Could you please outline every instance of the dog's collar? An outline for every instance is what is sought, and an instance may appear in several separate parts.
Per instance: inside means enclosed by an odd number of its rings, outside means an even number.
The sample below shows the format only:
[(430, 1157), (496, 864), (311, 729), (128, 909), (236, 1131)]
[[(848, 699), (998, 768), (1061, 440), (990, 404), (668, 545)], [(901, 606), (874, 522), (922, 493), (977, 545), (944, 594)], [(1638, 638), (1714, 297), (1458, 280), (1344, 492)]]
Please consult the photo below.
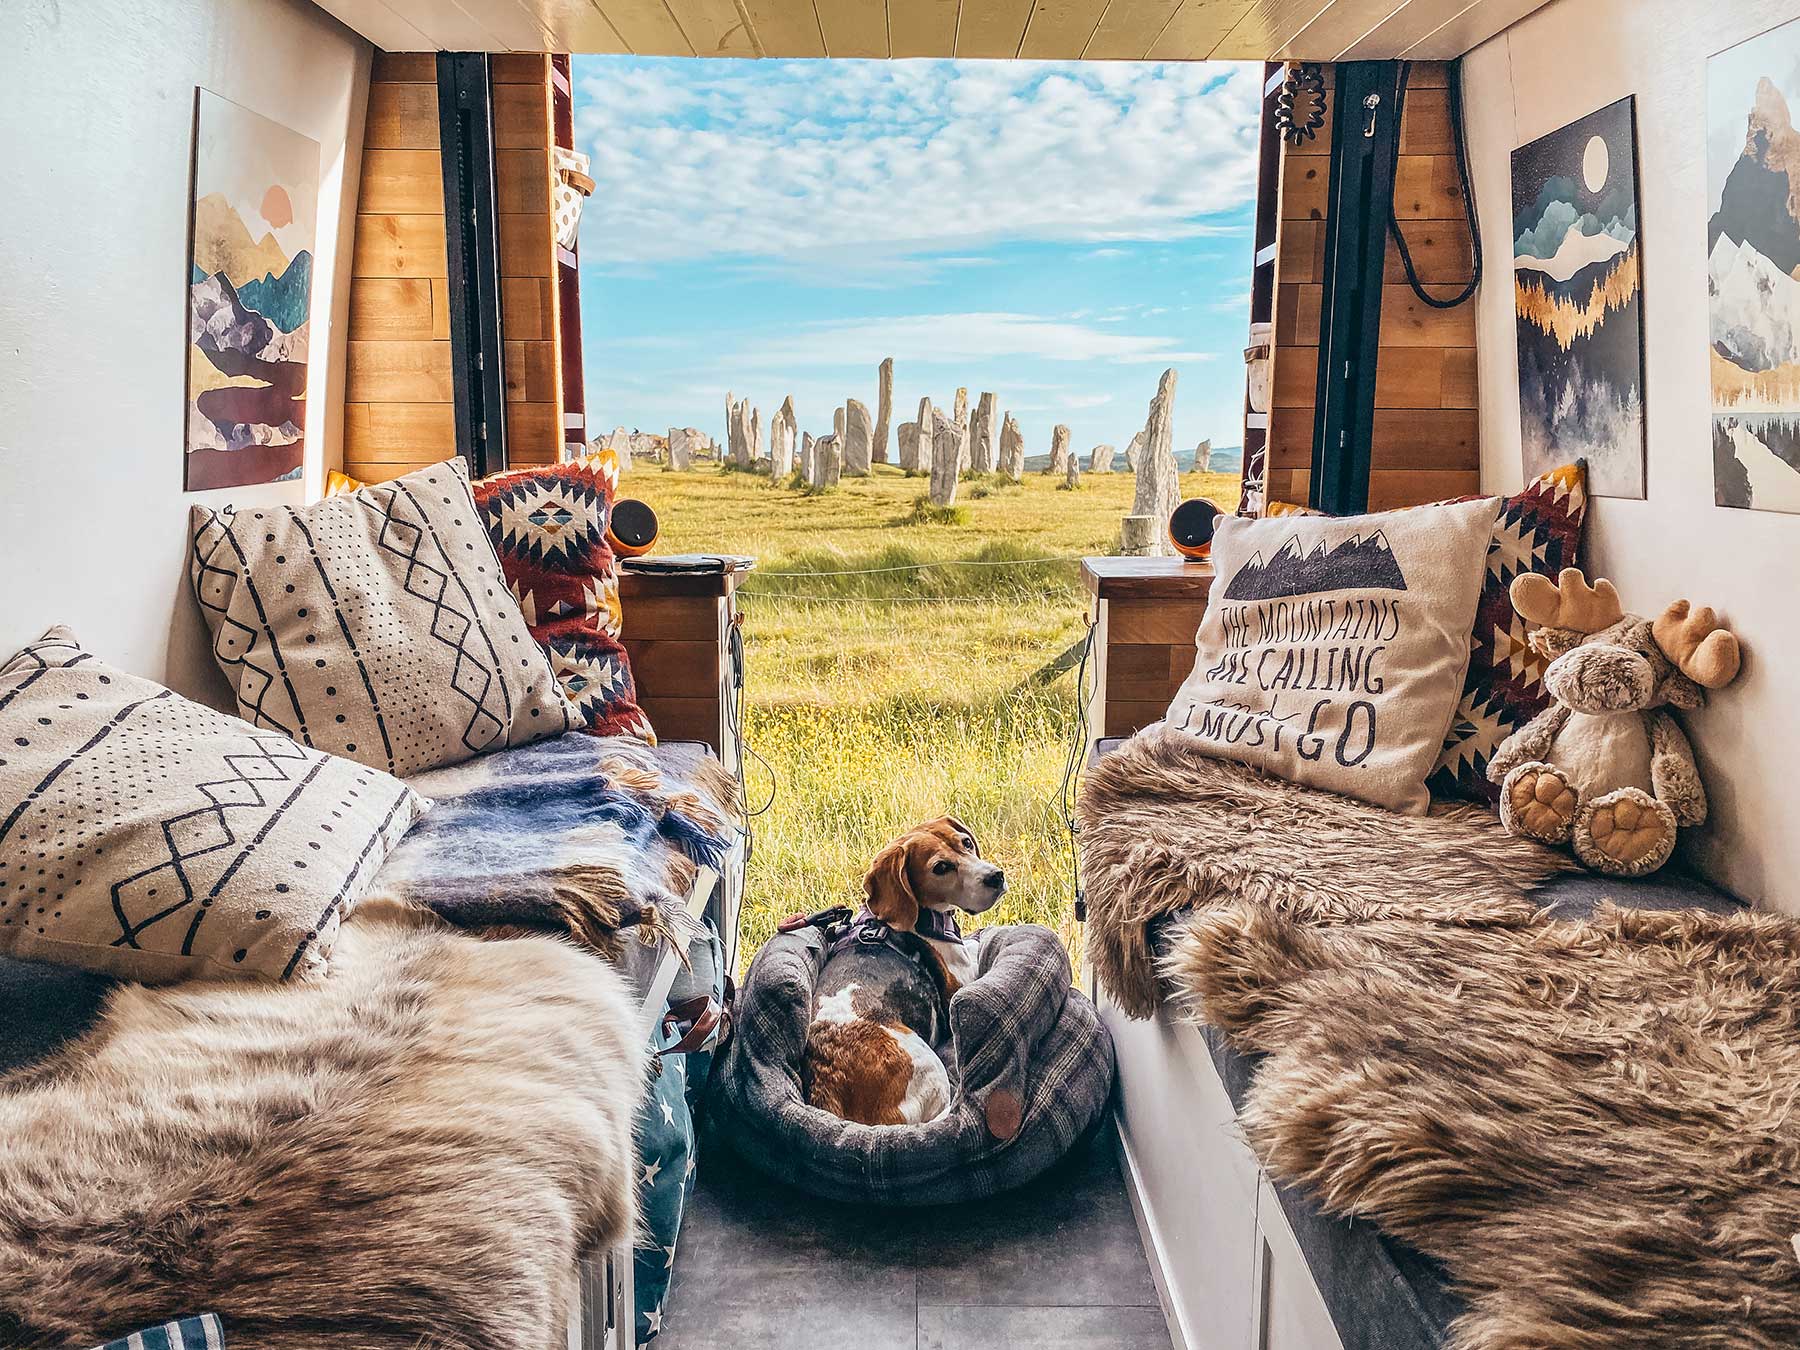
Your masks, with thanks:
[(915, 930), (920, 936), (933, 940), (960, 945), (963, 939), (953, 913), (920, 906), (918, 918), (915, 924)]

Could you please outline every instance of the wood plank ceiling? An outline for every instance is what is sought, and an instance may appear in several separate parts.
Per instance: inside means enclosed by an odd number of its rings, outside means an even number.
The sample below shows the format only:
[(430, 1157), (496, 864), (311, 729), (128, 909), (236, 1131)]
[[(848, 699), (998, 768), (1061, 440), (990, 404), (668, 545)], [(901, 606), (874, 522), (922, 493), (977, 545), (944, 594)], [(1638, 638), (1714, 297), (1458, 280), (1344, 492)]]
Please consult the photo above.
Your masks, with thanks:
[(895, 58), (926, 57), (1125, 60), (1454, 58), (1540, 6), (1546, 0), (316, 0), (321, 6), (386, 50), (559, 51), (667, 56)]

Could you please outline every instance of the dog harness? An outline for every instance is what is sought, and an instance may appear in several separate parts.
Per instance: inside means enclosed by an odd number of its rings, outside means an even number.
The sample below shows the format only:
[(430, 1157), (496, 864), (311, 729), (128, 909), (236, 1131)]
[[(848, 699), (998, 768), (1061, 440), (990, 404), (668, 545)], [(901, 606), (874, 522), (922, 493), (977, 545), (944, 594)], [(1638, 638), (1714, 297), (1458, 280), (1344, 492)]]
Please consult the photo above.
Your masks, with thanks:
[(950, 990), (948, 973), (940, 957), (932, 950), (927, 939), (959, 944), (964, 941), (953, 914), (921, 907), (914, 931), (896, 929), (866, 908), (854, 913), (846, 906), (839, 905), (808, 915), (795, 914), (778, 924), (779, 933), (792, 933), (808, 927), (820, 928), (826, 937), (826, 960), (859, 946), (865, 948), (884, 947), (909, 959), (922, 970), (935, 990), (943, 1025), (948, 1027)]

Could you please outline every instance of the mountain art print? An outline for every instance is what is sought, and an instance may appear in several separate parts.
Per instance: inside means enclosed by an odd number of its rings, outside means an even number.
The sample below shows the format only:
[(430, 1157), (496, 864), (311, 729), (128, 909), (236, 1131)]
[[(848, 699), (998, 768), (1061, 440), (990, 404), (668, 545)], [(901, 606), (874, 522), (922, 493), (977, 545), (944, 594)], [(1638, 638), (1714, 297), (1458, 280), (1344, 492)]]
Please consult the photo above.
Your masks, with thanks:
[(1712, 57), (1708, 64), (1708, 290), (1715, 502), (1718, 506), (1800, 513), (1800, 204), (1800, 141), (1791, 112), (1800, 91), (1800, 21), (1795, 21)]
[(194, 491), (299, 478), (304, 458), (304, 418), (319, 174), (319, 146), (315, 141), (205, 90), (199, 90), (189, 284), (185, 487)]
[(1297, 535), (1289, 538), (1266, 563), (1260, 554), (1254, 555), (1231, 580), (1224, 593), (1227, 600), (1267, 600), (1313, 593), (1359, 589), (1406, 591), (1406, 582), (1384, 533), (1378, 530), (1366, 538), (1357, 534), (1328, 549), (1322, 540), (1306, 551)]
[(1628, 96), (1512, 152), (1515, 294), (1524, 477), (1527, 482), (1561, 464), (1585, 457), (1592, 495), (1632, 498), (1645, 497), (1645, 435), (1642, 390), (1643, 350), (1634, 103)]

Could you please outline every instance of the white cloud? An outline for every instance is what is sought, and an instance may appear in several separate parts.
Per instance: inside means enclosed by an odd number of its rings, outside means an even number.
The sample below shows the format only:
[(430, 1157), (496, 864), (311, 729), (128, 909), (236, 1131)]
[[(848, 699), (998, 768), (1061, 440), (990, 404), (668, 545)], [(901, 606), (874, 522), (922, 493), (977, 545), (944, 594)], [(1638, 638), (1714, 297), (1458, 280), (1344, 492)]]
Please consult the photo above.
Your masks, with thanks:
[(1126, 364), (1170, 364), (1212, 360), (1214, 354), (1180, 349), (1179, 338), (1105, 330), (1085, 324), (1019, 313), (978, 312), (872, 317), (804, 323), (735, 357), (735, 366), (786, 369), (861, 366), (863, 353), (877, 351), (901, 361), (936, 363), (971, 358), (986, 360), (999, 356), (1057, 361)]
[(1253, 195), (1260, 67), (1187, 63), (1060, 66), (1026, 62), (643, 62), (595, 59), (581, 63), (576, 140), (590, 154), (600, 186), (584, 217), (584, 258), (605, 265), (722, 258), (825, 262), (850, 270), (955, 254), (953, 265), (997, 241), (1043, 240), (1108, 245), (1124, 241), (1170, 241), (1225, 231), (1211, 216), (1240, 206)]

